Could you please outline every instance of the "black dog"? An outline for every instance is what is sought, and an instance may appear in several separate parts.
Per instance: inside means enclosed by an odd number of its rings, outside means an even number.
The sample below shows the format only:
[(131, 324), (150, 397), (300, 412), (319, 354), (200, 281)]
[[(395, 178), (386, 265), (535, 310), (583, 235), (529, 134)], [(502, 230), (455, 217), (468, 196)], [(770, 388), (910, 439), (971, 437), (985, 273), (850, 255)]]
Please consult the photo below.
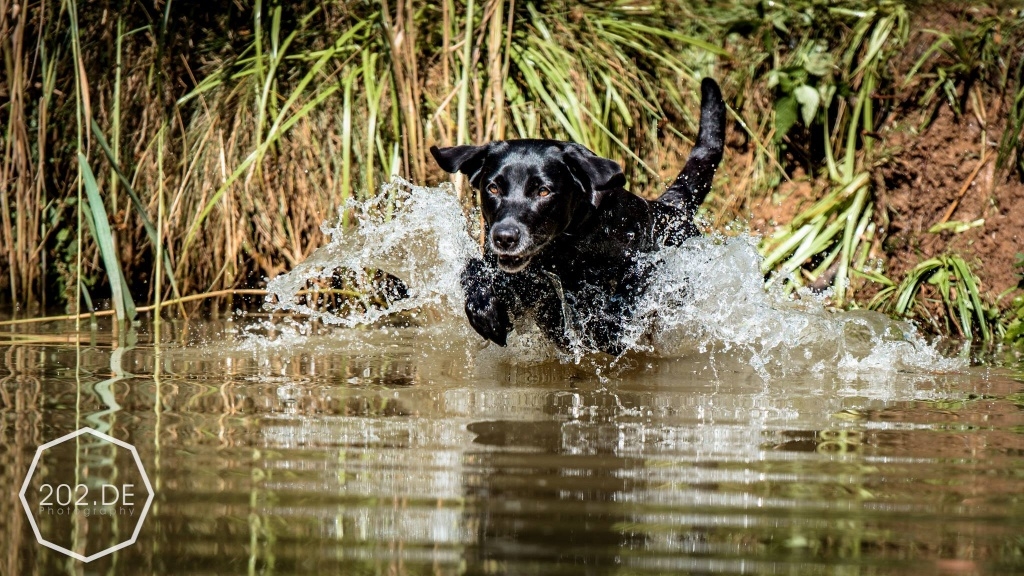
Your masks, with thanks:
[(532, 312), (540, 329), (561, 346), (579, 345), (617, 355), (624, 351), (627, 326), (633, 326), (636, 303), (645, 291), (652, 264), (641, 256), (698, 234), (692, 218), (710, 189), (712, 179), (722, 157), (725, 125), (725, 105), (715, 80), (703, 80), (701, 114), (697, 143), (680, 175), (657, 201), (647, 201), (623, 189), (626, 181), (618, 163), (597, 156), (581, 145), (551, 140), (530, 139), (496, 142), (480, 146), (431, 147), (431, 153), (442, 169), (467, 175), (472, 186), (480, 190), (487, 240), (483, 259), (470, 260), (462, 275), (466, 313), (473, 328), (485, 338), (504, 346), (514, 320)]

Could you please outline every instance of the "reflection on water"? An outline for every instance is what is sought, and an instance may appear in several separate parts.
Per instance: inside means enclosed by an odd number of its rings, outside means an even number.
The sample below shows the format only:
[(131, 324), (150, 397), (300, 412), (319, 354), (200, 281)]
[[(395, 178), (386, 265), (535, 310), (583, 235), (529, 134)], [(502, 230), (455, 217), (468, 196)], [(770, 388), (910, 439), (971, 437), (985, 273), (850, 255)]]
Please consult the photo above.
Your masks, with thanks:
[[(0, 539), (7, 544), (1, 574), (102, 573), (260, 574), (649, 573), (1005, 573), (1024, 568), (1024, 385), (1007, 373), (980, 368), (951, 374), (845, 372), (821, 368), (764, 379), (746, 358), (695, 351), (672, 359), (632, 355), (611, 366), (554, 362), (524, 363), (467, 342), (450, 343), (431, 329), (349, 329), (276, 341), (242, 337), (234, 322), (170, 326), (159, 351), (145, 334), (87, 333), (77, 349), (69, 332), (3, 338), (0, 350)], [(136, 446), (157, 494), (137, 543), (85, 566), (37, 544), (16, 496), (37, 446), (88, 424)]]

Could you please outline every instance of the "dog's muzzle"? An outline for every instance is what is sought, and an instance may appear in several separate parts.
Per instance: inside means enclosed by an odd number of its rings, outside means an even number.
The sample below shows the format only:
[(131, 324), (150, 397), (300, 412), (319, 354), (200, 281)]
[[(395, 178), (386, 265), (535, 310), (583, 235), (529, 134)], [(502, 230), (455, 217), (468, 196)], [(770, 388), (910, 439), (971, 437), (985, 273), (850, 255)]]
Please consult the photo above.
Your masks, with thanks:
[(504, 272), (515, 273), (524, 269), (528, 266), (533, 254), (529, 249), (532, 244), (530, 236), (518, 222), (503, 221), (493, 226), (489, 234), (491, 247), (498, 259), (499, 266)]
[(531, 257), (527, 256), (505, 256), (499, 255), (498, 260), (499, 268), (508, 273), (516, 273), (521, 271), (529, 265)]

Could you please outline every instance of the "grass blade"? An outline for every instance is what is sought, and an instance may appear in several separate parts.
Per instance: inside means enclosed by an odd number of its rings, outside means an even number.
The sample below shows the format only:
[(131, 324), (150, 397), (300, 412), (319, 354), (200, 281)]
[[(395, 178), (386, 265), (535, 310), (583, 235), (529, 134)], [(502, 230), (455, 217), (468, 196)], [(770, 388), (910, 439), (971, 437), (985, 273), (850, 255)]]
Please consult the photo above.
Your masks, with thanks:
[[(112, 151), (95, 119), (92, 119), (93, 134), (111, 165), (113, 170), (129, 195), (133, 205), (143, 224), (144, 229), (156, 254), (159, 241), (156, 229), (136, 191), (118, 164)], [(180, 296), (168, 255), (164, 251), (163, 258), (163, 265), (165, 272), (176, 298)]]
[(112, 302), (115, 308), (116, 316), (119, 321), (134, 320), (136, 312), (135, 306), (127, 287), (117, 254), (112, 233), (104, 206), (95, 177), (83, 153), (79, 153), (78, 158), (83, 178), (83, 182), (88, 201), (90, 219), (93, 225), (92, 229), (104, 263), (112, 293)]

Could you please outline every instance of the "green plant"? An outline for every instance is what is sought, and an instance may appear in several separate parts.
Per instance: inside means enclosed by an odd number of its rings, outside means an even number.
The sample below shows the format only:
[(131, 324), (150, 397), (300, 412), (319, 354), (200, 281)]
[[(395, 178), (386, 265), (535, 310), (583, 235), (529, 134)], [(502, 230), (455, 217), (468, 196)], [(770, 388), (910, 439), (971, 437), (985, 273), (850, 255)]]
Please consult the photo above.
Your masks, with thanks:
[[(1016, 262), (1014, 266), (1019, 270), (1020, 278), (1016, 287), (1017, 294), (1013, 298), (1008, 306), (1003, 320), (1006, 326), (1005, 340), (1013, 344), (1020, 345), (1024, 345), (1024, 254), (1018, 253)], [(1006, 293), (1013, 293), (1012, 289)]]
[[(677, 172), (696, 130), (697, 79), (711, 73), (724, 84), (731, 122), (726, 163), (704, 210), (721, 221), (746, 215), (753, 201), (775, 192), (780, 181), (801, 175), (814, 183), (810, 207), (763, 241), (764, 271), (792, 279), (788, 286), (832, 287), (837, 305), (854, 303), (853, 277), (870, 278), (890, 288), (878, 270), (879, 243), (888, 227), (881, 199), (879, 165), (890, 151), (875, 149), (894, 119), (915, 126), (923, 104), (979, 114), (986, 136), (999, 141), (996, 166), (1024, 171), (1024, 63), (1017, 57), (1024, 46), (1024, 20), (994, 4), (984, 9), (960, 9), (962, 24), (912, 35), (908, 20), (928, 9), (899, 0), (826, 0), (693, 2), (642, 0), (591, 3), (490, 0), (427, 2), (312, 0), (211, 0), (198, 12), (176, 2), (133, 3), (1, 0), (0, 17), (0, 79), (0, 300), (91, 308), (106, 299), (127, 318), (132, 303), (255, 284), (295, 265), (320, 243), (320, 223), (335, 216), (346, 199), (371, 195), (394, 173), (428, 184), (446, 177), (433, 167), (427, 147), (519, 137), (573, 139), (623, 163), (634, 191), (651, 196)], [(1004, 117), (987, 122), (984, 110), (1006, 110), (1003, 135), (990, 134)], [(999, 322), (1015, 327), (1011, 309)]]
[(761, 266), (764, 271), (779, 271), (797, 285), (814, 281), (827, 275), (832, 276), (835, 286), (835, 298), (840, 305), (845, 299), (849, 270), (861, 270), (865, 268), (875, 231), (875, 224), (871, 221), (873, 214), (873, 204), (869, 199), (869, 174), (860, 172), (844, 186), (834, 189), (810, 208), (800, 214), (786, 227), (762, 244), (768, 249)]
[[(904, 86), (915, 80), (920, 72), (928, 84), (919, 98), (920, 105), (925, 106), (931, 105), (935, 96), (940, 90), (949, 105), (957, 115), (962, 113), (958, 88), (962, 85), (969, 89), (974, 82), (990, 77), (998, 65), (1000, 50), (996, 40), (1001, 19), (996, 17), (984, 19), (976, 25), (965, 29), (947, 32), (935, 30), (925, 30), (924, 33), (934, 35), (935, 39), (907, 74), (904, 80)], [(928, 64), (928, 72), (921, 71)]]
[[(924, 319), (937, 333), (949, 333), (970, 339), (976, 337), (986, 342), (1001, 336), (1002, 327), (998, 321), (999, 314), (997, 309), (985, 303), (979, 289), (979, 281), (967, 262), (957, 255), (943, 255), (920, 262), (908, 272), (905, 278), (898, 284), (880, 275), (874, 275), (874, 279), (885, 286), (870, 303), (871, 308), (882, 310), (899, 317)], [(932, 295), (922, 291), (927, 286), (933, 290)]]
[[(968, 101), (983, 130), (989, 131), (988, 109), (990, 104), (983, 101), (981, 86), (987, 85), (1009, 96), (1006, 120), (997, 150), (996, 167), (1016, 169), (1019, 175), (1024, 176), (1024, 148), (1020, 142), (1021, 131), (1024, 127), (1024, 61), (1008, 54), (1019, 54), (1024, 47), (1024, 20), (1000, 12), (976, 18), (965, 4), (964, 9), (965, 25), (953, 30), (925, 30), (921, 33), (935, 37), (904, 77), (902, 83), (904, 89), (914, 85), (918, 105), (925, 107), (933, 105), (937, 95), (941, 93), (945, 102), (958, 117), (964, 113), (963, 103)], [(935, 118), (934, 113), (925, 117), (926, 124)], [(1011, 167), (1008, 162), (1015, 152), (1016, 160)], [(985, 14), (990, 11), (978, 10), (977, 14)]]
[[(997, 166), (1005, 169), (1011, 157), (1016, 156), (1012, 167), (1024, 178), (1024, 124), (1024, 59), (1020, 59), (1013, 74), (1012, 83), (1016, 87), (1006, 120), (1006, 126), (999, 144), (997, 160)], [(1020, 47), (1024, 50), (1024, 41)]]
[[(768, 84), (781, 92), (776, 101), (776, 139), (780, 141), (797, 121), (797, 112), (808, 130), (816, 125), (824, 154), (824, 163), (832, 188), (824, 197), (778, 232), (762, 242), (763, 271), (777, 271), (796, 285), (826, 281), (834, 286), (834, 300), (841, 305), (848, 300), (851, 272), (864, 269), (875, 236), (874, 207), (870, 189), (870, 174), (865, 169), (872, 161), (872, 136), (861, 137), (876, 132), (875, 91), (887, 73), (887, 60), (905, 44), (909, 31), (908, 16), (903, 5), (887, 5), (860, 11), (845, 8), (813, 6), (827, 20), (842, 22), (848, 31), (837, 38), (819, 35), (833, 32), (806, 28), (796, 50), (791, 53), (794, 62), (770, 71)], [(834, 64), (826, 54), (836, 54)], [(836, 45), (830, 52), (827, 48), (830, 42)]]
[[(690, 126), (696, 126), (691, 95), (699, 77), (690, 63), (712, 56), (727, 57), (723, 49), (699, 38), (673, 30), (655, 17), (630, 13), (626, 5), (599, 8), (580, 3), (568, 11), (552, 10), (541, 12), (533, 3), (527, 3), (526, 29), (510, 37), (511, 79), (504, 83), (512, 124), (518, 137), (563, 137), (584, 144), (599, 154), (612, 157), (625, 157), (640, 169), (643, 180), (660, 179), (658, 174), (635, 150), (657, 150), (661, 147), (657, 135), (659, 122), (669, 113), (683, 117)], [(543, 109), (552, 121), (538, 123), (531, 118), (537, 109), (533, 103), (543, 103)]]
[(84, 154), (79, 153), (80, 168), (87, 197), (88, 210), (86, 220), (89, 229), (98, 244), (107, 274), (112, 293), (112, 302), (118, 321), (133, 320), (135, 316), (135, 305), (130, 293), (116, 250), (114, 239), (104, 205), (94, 174)]
[[(399, 172), (421, 182), (440, 177), (429, 161), (428, 146), (529, 135), (577, 139), (607, 155), (624, 159), (638, 189), (661, 181), (661, 164), (675, 165), (675, 148), (696, 128), (694, 81), (727, 52), (708, 38), (706, 26), (650, 1), (598, 7), (564, 2), (537, 4), (497, 0), (457, 3), (326, 2), (259, 0), (247, 5), (217, 0), (199, 14), (184, 10), (175, 2), (158, 2), (159, 15), (136, 3), (105, 19), (106, 4), (43, 0), (22, 6), (16, 34), (2, 38), (0, 50), (8, 68), (1, 93), (12, 95), (14, 105), (0, 108), (0, 120), (8, 126), (0, 175), (14, 193), (0, 195), (0, 238), (5, 296), (22, 303), (46, 294), (47, 273), (86, 288), (83, 302), (107, 288), (114, 301), (161, 299), (164, 285), (174, 295), (234, 286), (277, 273), (300, 262), (317, 243), (320, 223), (350, 198), (377, 193), (376, 184)], [(112, 250), (91, 235), (73, 243), (61, 229), (81, 230), (97, 220), (100, 207), (107, 218)], [(74, 193), (82, 165), (89, 165), (96, 185), (84, 188), (81, 202)], [(70, 258), (82, 261), (58, 274), (55, 265)], [(59, 111), (48, 108), (55, 93), (63, 94)], [(118, 262), (126, 288), (117, 278), (111, 256)], [(10, 1), (0, 0), (0, 13), (10, 13)], [(99, 198), (85, 202), (90, 189)]]

